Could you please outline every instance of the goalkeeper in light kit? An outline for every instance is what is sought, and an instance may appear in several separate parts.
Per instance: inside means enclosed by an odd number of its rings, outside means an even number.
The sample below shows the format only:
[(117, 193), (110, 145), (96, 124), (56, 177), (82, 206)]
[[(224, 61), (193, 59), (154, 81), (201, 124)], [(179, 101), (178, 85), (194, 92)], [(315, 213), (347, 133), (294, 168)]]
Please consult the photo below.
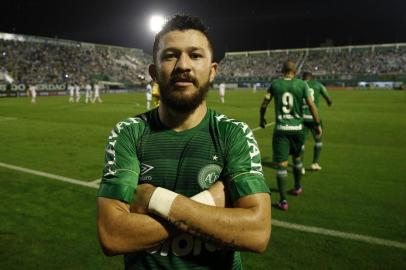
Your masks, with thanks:
[[(316, 131), (316, 124), (314, 121), (308, 106), (305, 102), (303, 105), (304, 131), (304, 141), (306, 141), (307, 133), (311, 132), (315, 143), (314, 146), (313, 156), (313, 160), (310, 168), (314, 171), (318, 171), (322, 169), (322, 168), (319, 164), (320, 153), (323, 145), (322, 140), (322, 136), (317, 136)], [(311, 72), (303, 72), (302, 78), (307, 84), (309, 88), (309, 93), (319, 112), (320, 96), (322, 96), (326, 101), (329, 107), (332, 105), (332, 100), (328, 93), (327, 89), (322, 84), (317, 81), (313, 79), (313, 76)], [(304, 157), (305, 145), (303, 144), (301, 156), (302, 158), (302, 163)], [(303, 166), (302, 170), (302, 174), (305, 174), (305, 170)], [(319, 115), (320, 118), (320, 112)]]
[(102, 181), (99, 188), (97, 201), (98, 211), (97, 221), (99, 241), (106, 255), (124, 255), (125, 269), (243, 269), (239, 251), (262, 252), (266, 250), (271, 232), (270, 194), (263, 175), (259, 148), (250, 128), (243, 123), (207, 108), (205, 100), (209, 87), (216, 75), (217, 63), (213, 62), (213, 50), (206, 28), (198, 18), (182, 15), (171, 18), (155, 38), (153, 52), (154, 63), (149, 68), (150, 75), (160, 86), (160, 107), (118, 123), (112, 131), (107, 143)]

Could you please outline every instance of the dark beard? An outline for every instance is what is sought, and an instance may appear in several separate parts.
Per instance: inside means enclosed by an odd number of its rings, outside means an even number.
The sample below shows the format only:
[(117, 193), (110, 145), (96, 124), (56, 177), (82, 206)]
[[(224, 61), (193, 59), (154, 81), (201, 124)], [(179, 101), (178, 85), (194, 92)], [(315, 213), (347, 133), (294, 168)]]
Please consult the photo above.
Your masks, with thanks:
[(171, 85), (164, 87), (160, 88), (160, 94), (161, 102), (168, 106), (172, 110), (179, 113), (186, 113), (194, 111), (205, 99), (207, 95), (209, 89), (210, 83), (208, 80), (206, 83), (200, 86), (197, 84), (197, 91), (192, 95), (188, 95), (182, 94), (183, 90), (173, 89)]

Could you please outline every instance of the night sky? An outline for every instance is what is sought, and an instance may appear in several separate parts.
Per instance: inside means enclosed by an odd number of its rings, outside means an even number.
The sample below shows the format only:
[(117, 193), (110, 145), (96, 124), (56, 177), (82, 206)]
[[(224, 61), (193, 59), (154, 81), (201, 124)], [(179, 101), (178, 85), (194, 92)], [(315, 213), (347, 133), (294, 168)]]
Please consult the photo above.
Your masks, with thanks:
[(100, 0), (96, 1), (82, 0), (65, 1), (57, 0), (50, 1), (38, 0), (23, 1), (19, 0), (1, 0), (0, 32), (36, 35), (120, 46), (140, 48), (150, 54), (152, 50), (153, 34), (149, 31), (148, 22), (150, 16), (157, 13), (168, 16), (180, 13), (189, 14), (201, 17), (209, 27), (214, 43), (216, 60), (220, 60), (226, 51), (265, 50), (270, 49), (318, 47), (329, 39), (336, 45), (355, 45), (385, 43), (406, 42), (406, 0), (362, 1), (320, 1), (316, 0), (306, 1), (289, 0), (281, 1), (254, 1), (250, 0), (240, 1), (211, 0), (175, 1)]

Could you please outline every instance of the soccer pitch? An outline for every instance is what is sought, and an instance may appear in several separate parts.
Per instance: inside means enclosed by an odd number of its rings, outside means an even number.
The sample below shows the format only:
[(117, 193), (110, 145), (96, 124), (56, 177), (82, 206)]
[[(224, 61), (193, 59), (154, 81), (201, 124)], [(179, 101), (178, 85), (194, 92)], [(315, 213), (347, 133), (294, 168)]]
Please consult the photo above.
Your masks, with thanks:
[[(243, 253), (244, 269), (405, 269), (406, 263), (406, 129), (406, 93), (401, 91), (380, 90), (372, 91), (338, 91), (330, 91), (333, 101), (333, 107), (327, 107), (322, 99), (321, 111), (324, 127), (324, 143), (320, 163), (323, 168), (320, 172), (308, 172), (302, 178), (304, 193), (297, 197), (289, 197), (289, 211), (284, 212), (272, 207), (273, 226), (271, 240), (267, 251), (263, 255)], [(0, 98), (0, 183), (2, 187), (0, 191), (0, 269), (123, 269), (122, 256), (108, 258), (103, 255), (98, 244), (96, 229), (96, 186), (103, 167), (104, 149), (110, 130), (118, 121), (145, 111), (145, 93), (102, 96), (104, 104), (68, 104), (68, 97), (37, 97), (37, 104), (31, 104), (29, 98)], [(258, 129), (259, 107), (265, 91), (258, 91), (255, 95), (249, 90), (227, 91), (225, 104), (219, 103), (217, 92), (209, 91), (208, 106), (230, 117), (247, 122), (254, 131), (261, 150), (265, 175), (272, 192), (272, 203), (279, 199), (276, 186), (275, 171), (271, 168), (272, 154), (272, 125), (265, 129)], [(304, 162), (306, 169), (311, 164), (312, 142), (308, 137)], [(273, 102), (267, 112), (268, 123), (273, 122)], [(288, 187), (293, 186), (293, 176), (289, 170)], [(89, 183), (82, 186), (76, 183)]]

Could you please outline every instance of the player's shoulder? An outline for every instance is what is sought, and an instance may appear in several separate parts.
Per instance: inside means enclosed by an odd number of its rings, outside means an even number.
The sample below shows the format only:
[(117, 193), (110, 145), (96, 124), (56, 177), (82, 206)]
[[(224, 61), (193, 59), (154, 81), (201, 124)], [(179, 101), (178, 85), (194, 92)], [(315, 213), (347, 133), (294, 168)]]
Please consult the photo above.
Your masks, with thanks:
[(293, 85), (298, 89), (301, 89), (302, 91), (309, 88), (309, 84), (305, 81), (299, 78), (293, 78), (292, 81)]
[(309, 80), (309, 83), (313, 85), (322, 85), (322, 83), (318, 81), (313, 79), (314, 80)]
[(148, 125), (152, 116), (151, 115), (152, 111), (150, 111), (145, 113), (137, 115), (133, 117), (129, 117), (118, 122), (114, 125), (113, 130), (116, 134), (119, 134), (124, 133), (131, 137), (135, 136), (137, 137), (141, 134), (142, 134), (145, 129)]
[(209, 109), (209, 113), (211, 114), (211, 118), (212, 118), (215, 125), (218, 129), (219, 134), (223, 137), (221, 138), (227, 138), (235, 136), (244, 136), (244, 137), (248, 134), (252, 133), (251, 129), (249, 127), (245, 122), (229, 117), (226, 115), (217, 112), (213, 110)]
[(312, 80), (310, 81), (309, 82), (309, 87), (310, 85), (313, 89), (317, 90), (321, 90), (325, 88), (323, 84), (320, 82), (316, 80)]
[(306, 83), (305, 81), (299, 78), (292, 78), (292, 82), (296, 84), (303, 85), (307, 84)]
[(276, 85), (284, 81), (284, 79), (282, 78), (276, 78), (271, 81), (271, 85)]
[(276, 78), (272, 80), (268, 88), (268, 92), (272, 90), (273, 89), (278, 88), (282, 83), (283, 85), (283, 80), (284, 82), (283, 78)]

